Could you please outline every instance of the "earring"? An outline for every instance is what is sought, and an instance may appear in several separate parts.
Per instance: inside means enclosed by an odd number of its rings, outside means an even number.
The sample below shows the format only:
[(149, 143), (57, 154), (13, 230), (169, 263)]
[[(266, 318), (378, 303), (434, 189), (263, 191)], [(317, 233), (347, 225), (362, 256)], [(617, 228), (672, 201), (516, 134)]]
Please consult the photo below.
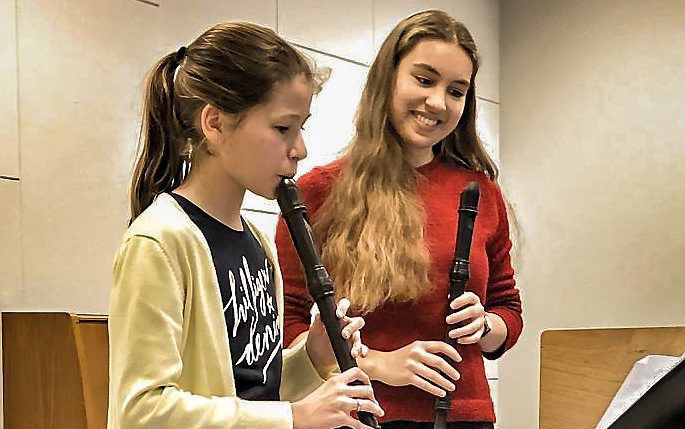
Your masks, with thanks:
[(192, 158), (193, 158), (194, 146), (193, 142), (191, 138), (186, 138), (185, 143), (182, 147), (180, 152), (181, 156), (185, 161), (190, 162), (191, 162)]

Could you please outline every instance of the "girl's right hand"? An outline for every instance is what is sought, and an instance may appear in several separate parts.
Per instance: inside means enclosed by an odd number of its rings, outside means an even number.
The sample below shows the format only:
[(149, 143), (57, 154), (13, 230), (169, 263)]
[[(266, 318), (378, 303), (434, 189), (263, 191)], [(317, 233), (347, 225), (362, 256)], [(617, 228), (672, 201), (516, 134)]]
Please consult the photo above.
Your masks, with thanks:
[[(329, 429), (344, 426), (356, 429), (373, 429), (354, 418), (349, 414), (353, 411), (365, 411), (380, 416), (385, 414), (376, 401), (370, 383), (369, 377), (360, 369), (355, 367), (334, 376), (329, 379), (316, 390), (301, 400), (292, 404), (293, 424), (293, 429)], [(355, 381), (361, 381), (363, 385), (350, 385)]]
[(374, 379), (392, 386), (401, 386), (412, 385), (441, 398), (446, 395), (446, 391), (453, 391), (456, 387), (445, 375), (456, 381), (461, 377), (456, 369), (438, 354), (447, 356), (456, 362), (460, 362), (462, 358), (453, 346), (441, 341), (416, 341), (395, 351), (385, 352), (371, 350), (366, 358), (359, 359), (359, 365)]

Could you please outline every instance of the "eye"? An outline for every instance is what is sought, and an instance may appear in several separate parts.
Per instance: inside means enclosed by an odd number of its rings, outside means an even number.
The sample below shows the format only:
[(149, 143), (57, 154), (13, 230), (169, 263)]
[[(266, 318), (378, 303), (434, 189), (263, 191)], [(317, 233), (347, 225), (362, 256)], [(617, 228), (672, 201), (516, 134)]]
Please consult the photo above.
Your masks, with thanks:
[(458, 89), (450, 89), (448, 92), (450, 96), (454, 97), (455, 98), (460, 98), (464, 97), (465, 93)]
[(275, 126), (275, 127), (280, 133), (285, 134), (290, 130), (290, 127), (288, 126)]
[(414, 76), (417, 81), (418, 81), (420, 85), (424, 86), (428, 86), (432, 84), (433, 82), (432, 80), (421, 76), (416, 75), (418, 76)]

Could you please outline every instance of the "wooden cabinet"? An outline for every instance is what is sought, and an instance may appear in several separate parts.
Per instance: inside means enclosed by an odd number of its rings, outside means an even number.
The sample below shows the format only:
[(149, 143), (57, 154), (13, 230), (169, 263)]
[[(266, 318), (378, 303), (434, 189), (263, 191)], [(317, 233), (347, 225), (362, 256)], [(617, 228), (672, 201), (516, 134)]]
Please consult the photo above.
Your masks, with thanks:
[(59, 313), (2, 313), (3, 389), (4, 427), (15, 429), (106, 429), (108, 387), (108, 336), (106, 316)]

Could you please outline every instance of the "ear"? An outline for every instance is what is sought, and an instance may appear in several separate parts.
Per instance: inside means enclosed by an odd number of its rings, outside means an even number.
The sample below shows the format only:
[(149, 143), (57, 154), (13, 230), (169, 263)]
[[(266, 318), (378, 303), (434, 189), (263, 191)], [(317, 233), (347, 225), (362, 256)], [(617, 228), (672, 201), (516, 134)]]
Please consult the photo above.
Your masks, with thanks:
[(225, 140), (229, 130), (228, 115), (224, 114), (221, 110), (210, 104), (205, 105), (200, 114), (200, 125), (203, 133), (209, 142), (210, 149), (211, 151), (211, 146), (221, 145)]

